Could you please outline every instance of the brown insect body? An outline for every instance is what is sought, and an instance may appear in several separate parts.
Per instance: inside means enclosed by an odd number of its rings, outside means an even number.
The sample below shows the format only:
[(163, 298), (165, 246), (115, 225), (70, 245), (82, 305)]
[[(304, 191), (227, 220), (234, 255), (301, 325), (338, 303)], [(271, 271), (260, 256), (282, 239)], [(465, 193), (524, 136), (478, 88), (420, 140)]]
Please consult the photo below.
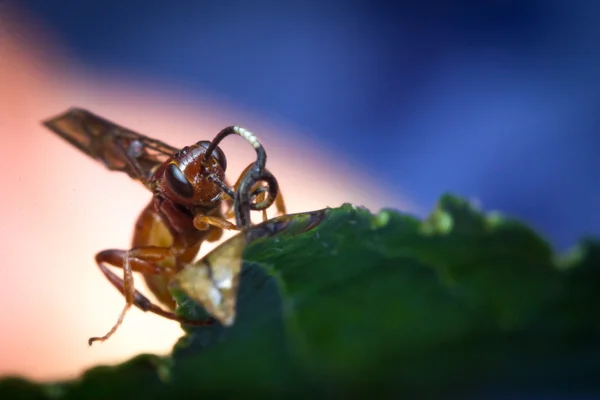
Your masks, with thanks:
[[(212, 142), (202, 141), (179, 150), (166, 144), (131, 131), (82, 109), (72, 109), (63, 114), (44, 122), (44, 125), (85, 153), (104, 164), (111, 170), (121, 171), (144, 184), (153, 194), (153, 198), (138, 217), (130, 250), (106, 249), (96, 255), (96, 262), (107, 279), (125, 296), (126, 304), (113, 328), (103, 337), (90, 339), (89, 343), (107, 340), (120, 325), (128, 309), (133, 305), (145, 311), (149, 311), (167, 318), (194, 325), (212, 324), (213, 320), (199, 321), (182, 320), (172, 312), (176, 305), (168, 289), (168, 285), (173, 276), (194, 260), (203, 241), (217, 241), (222, 235), (224, 229), (240, 229), (226, 219), (222, 208), (223, 192), (226, 191), (228, 205), (233, 206), (233, 191), (224, 182), (227, 163), (224, 153), (215, 145), (227, 135), (235, 133), (247, 139), (257, 151), (260, 159), (244, 171), (250, 180), (249, 170), (259, 174), (267, 173), (270, 180), (269, 201), (263, 201), (262, 208), (252, 204), (245, 198), (246, 210), (241, 214), (247, 215), (251, 209), (264, 210), (274, 202), (277, 195), (277, 182), (264, 168), (266, 155), (257, 139), (249, 132), (237, 127), (225, 128)], [(160, 301), (168, 307), (168, 312), (154, 304), (134, 288), (133, 272), (141, 272), (150, 289)], [(123, 279), (108, 269), (106, 264), (123, 269)], [(282, 199), (277, 198), (277, 205), (281, 212), (285, 212)], [(256, 198), (264, 199), (267, 193), (264, 189)], [(211, 155), (205, 157), (210, 148)], [(241, 177), (236, 186), (243, 182)], [(254, 180), (248, 184), (254, 186)]]
[[(150, 179), (150, 185), (155, 193), (149, 205), (142, 211), (136, 223), (132, 243), (133, 248), (153, 246), (172, 249), (173, 257), (161, 261), (160, 265), (170, 272), (159, 275), (143, 274), (148, 287), (161, 302), (173, 310), (176, 305), (167, 287), (172, 275), (194, 260), (198, 253), (202, 242), (220, 240), (223, 229), (215, 226), (210, 229), (199, 230), (194, 224), (194, 218), (199, 215), (222, 218), (221, 203), (222, 190), (216, 184), (209, 180), (207, 176), (215, 176), (223, 182), (226, 163), (224, 155), (220, 155), (220, 163), (214, 158), (204, 161), (206, 146), (201, 145), (210, 142), (199, 142), (199, 144), (184, 148), (172, 156), (169, 160), (158, 167)], [(175, 167), (182, 173), (174, 172), (166, 173), (167, 169), (174, 171)], [(184, 177), (185, 181), (176, 179)]]

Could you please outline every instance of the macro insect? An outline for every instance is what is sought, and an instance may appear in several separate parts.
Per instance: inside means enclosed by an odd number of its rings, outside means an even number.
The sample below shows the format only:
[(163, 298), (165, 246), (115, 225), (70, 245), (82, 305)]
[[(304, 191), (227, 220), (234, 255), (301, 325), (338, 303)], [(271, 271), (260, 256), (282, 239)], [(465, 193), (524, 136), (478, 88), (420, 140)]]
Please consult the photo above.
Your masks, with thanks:
[[(200, 326), (214, 324), (213, 318), (197, 321), (183, 319), (174, 314), (176, 304), (167, 287), (173, 276), (194, 260), (203, 242), (212, 242), (220, 239), (224, 229), (235, 230), (250, 227), (250, 210), (262, 211), (265, 219), (265, 210), (275, 203), (278, 215), (286, 214), (285, 206), (275, 177), (266, 170), (266, 152), (254, 134), (242, 128), (232, 126), (224, 129), (211, 141), (202, 140), (181, 150), (123, 127), (83, 109), (72, 108), (64, 113), (43, 122), (45, 126), (89, 156), (103, 163), (109, 170), (125, 172), (152, 192), (152, 199), (142, 211), (135, 224), (131, 248), (127, 250), (109, 249), (96, 253), (95, 262), (108, 280), (125, 298), (125, 305), (113, 327), (103, 336), (90, 338), (88, 343), (107, 340), (115, 333), (131, 306), (186, 324)], [(227, 164), (225, 153), (217, 146), (228, 135), (239, 135), (249, 142), (256, 151), (257, 159), (244, 170), (234, 186), (230, 187), (225, 179)], [(167, 310), (153, 303), (135, 288), (133, 272), (140, 272), (152, 292)], [(110, 270), (107, 265), (123, 269), (122, 278)], [(226, 220), (236, 215), (236, 225)]]

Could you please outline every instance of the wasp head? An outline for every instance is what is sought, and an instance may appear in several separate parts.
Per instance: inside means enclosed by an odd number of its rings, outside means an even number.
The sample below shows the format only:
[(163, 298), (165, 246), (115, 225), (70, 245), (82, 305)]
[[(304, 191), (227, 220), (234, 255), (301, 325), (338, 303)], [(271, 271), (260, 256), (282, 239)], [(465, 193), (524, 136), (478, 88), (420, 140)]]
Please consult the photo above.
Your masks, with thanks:
[(164, 197), (168, 197), (176, 203), (190, 207), (196, 206), (209, 207), (218, 205), (221, 199), (222, 189), (215, 181), (215, 179), (223, 181), (227, 163), (226, 156), (218, 146), (206, 160), (204, 156), (210, 144), (210, 141), (200, 141), (194, 145), (185, 147), (171, 157), (165, 164), (158, 175), (158, 189)]

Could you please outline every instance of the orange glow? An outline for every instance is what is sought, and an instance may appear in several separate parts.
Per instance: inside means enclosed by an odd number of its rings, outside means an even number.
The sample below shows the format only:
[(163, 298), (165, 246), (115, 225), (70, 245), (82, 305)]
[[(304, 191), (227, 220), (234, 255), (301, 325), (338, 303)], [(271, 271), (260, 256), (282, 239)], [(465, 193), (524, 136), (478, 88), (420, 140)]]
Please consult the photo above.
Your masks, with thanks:
[[(268, 168), (277, 176), (291, 213), (351, 202), (364, 205), (376, 210), (383, 206), (402, 207), (405, 203), (388, 195), (382, 187), (372, 186), (357, 166), (337, 162), (336, 157), (315, 149), (316, 143), (300, 143), (293, 132), (280, 126), (271, 126), (208, 100), (191, 99), (160, 87), (117, 77), (83, 76), (84, 72), (66, 58), (54, 59), (58, 47), (43, 41), (43, 51), (31, 45), (38, 38), (48, 38), (46, 32), (15, 32), (11, 34), (0, 34), (0, 131), (2, 147), (1, 165), (0, 230), (2, 241), (0, 249), (0, 375), (15, 374), (37, 379), (61, 379), (76, 376), (82, 369), (98, 364), (117, 363), (141, 352), (167, 353), (182, 332), (177, 324), (134, 309), (127, 316), (123, 325), (109, 341), (88, 348), (87, 337), (104, 334), (114, 323), (123, 305), (123, 298), (103, 277), (93, 261), (94, 254), (106, 248), (128, 248), (135, 219), (150, 198), (150, 193), (123, 174), (111, 173), (41, 126), (40, 121), (74, 106), (83, 107), (125, 126), (177, 146), (213, 137), (224, 126), (238, 124), (255, 132), (269, 152)], [(252, 160), (253, 152), (243, 141), (231, 139), (223, 146), (233, 172), (239, 172)], [(140, 278), (135, 283), (144, 288)]]

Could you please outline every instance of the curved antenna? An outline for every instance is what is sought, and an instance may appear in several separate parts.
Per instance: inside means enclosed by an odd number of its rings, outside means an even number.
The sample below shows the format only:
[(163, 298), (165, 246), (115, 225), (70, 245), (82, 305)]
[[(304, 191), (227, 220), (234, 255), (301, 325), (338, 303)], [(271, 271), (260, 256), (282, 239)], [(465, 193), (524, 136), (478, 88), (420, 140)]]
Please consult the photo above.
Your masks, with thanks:
[[(250, 210), (263, 210), (269, 207), (274, 202), (278, 192), (278, 183), (275, 177), (267, 170), (260, 170), (259, 166), (255, 164), (244, 176), (235, 194), (234, 201), (234, 209), (236, 220), (236, 225), (241, 228), (249, 227), (251, 223), (250, 214)], [(268, 184), (268, 198), (259, 203), (252, 205), (252, 187), (259, 182), (264, 182)]]
[[(252, 145), (256, 152), (257, 158), (253, 166), (246, 172), (237, 192), (233, 192), (229, 187), (215, 177), (213, 177), (213, 181), (219, 185), (224, 192), (234, 200), (236, 222), (239, 227), (250, 226), (250, 210), (261, 211), (267, 209), (275, 202), (278, 192), (278, 183), (274, 176), (269, 172), (265, 168), (267, 156), (265, 149), (253, 133), (243, 128), (236, 126), (229, 126), (220, 131), (211, 142), (204, 155), (204, 160), (208, 159), (214, 150), (223, 139), (228, 136), (234, 134), (242, 137)], [(252, 199), (267, 190), (267, 198), (258, 203), (252, 203)], [(253, 186), (259, 182), (266, 182), (269, 189), (259, 188), (251, 192)]]
[[(256, 183), (263, 181), (269, 185), (266, 188), (262, 186), (255, 189), (250, 193), (251, 200), (263, 193), (267, 193), (267, 198), (258, 203), (252, 203), (250, 200), (250, 209), (254, 211), (263, 211), (270, 207), (275, 201), (278, 194), (278, 183), (272, 174), (265, 169), (266, 174), (260, 179), (258, 181), (254, 181), (251, 185), (252, 186)], [(235, 201), (236, 198), (235, 191), (213, 174), (212, 174), (207, 178), (217, 184), (225, 194)]]
[(253, 133), (243, 128), (236, 126), (229, 126), (220, 131), (217, 135), (211, 142), (205, 153), (204, 158), (205, 160), (209, 157), (220, 142), (226, 137), (230, 135), (235, 134), (242, 137), (250, 143), (257, 153), (257, 159), (255, 164), (262, 170), (265, 168), (267, 155), (262, 145)]

